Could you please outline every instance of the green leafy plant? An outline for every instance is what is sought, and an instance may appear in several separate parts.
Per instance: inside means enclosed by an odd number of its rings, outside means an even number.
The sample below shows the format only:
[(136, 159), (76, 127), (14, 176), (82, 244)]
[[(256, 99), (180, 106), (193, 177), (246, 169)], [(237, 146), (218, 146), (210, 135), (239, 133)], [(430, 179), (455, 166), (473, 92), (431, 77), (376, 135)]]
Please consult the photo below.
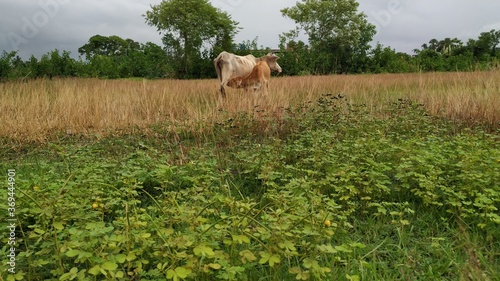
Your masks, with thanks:
[[(276, 128), (275, 133), (259, 132), (257, 121), (249, 116), (242, 116), (213, 126), (197, 136), (187, 133), (182, 153), (173, 153), (175, 147), (163, 135), (158, 139), (129, 136), (86, 143), (73, 140), (35, 148), (33, 158), (27, 156), (18, 163), (16, 226), (17, 247), (16, 274), (9, 274), (5, 263), (0, 264), (1, 277), (6, 280), (255, 280), (262, 278), (277, 280), (392, 280), (467, 279), (471, 276), (492, 279), (498, 270), (498, 246), (495, 239), (499, 232), (500, 173), (498, 135), (485, 133), (478, 129), (459, 130), (448, 122), (426, 115), (420, 105), (402, 100), (387, 105), (387, 116), (376, 116), (338, 95), (325, 95), (320, 101), (288, 110), (288, 115)], [(3, 236), (0, 254), (6, 256), (9, 249)], [(0, 208), (6, 209), (6, 194), (1, 194)]]

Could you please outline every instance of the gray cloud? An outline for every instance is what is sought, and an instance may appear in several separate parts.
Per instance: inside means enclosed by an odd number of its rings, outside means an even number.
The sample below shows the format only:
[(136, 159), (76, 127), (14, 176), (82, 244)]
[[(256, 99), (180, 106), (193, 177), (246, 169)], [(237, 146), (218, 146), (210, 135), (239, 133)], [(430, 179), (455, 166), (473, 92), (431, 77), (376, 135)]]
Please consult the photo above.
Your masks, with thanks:
[[(91, 36), (98, 34), (107, 36), (116, 35), (143, 43), (150, 41), (161, 45), (161, 37), (155, 28), (147, 25), (142, 15), (153, 5), (159, 4), (160, 0), (3, 0), (0, 3), (0, 50), (12, 51), (17, 49), (23, 58), (27, 58), (32, 54), (38, 57), (54, 49), (70, 51), (76, 57), (78, 48), (86, 43)], [(483, 0), (473, 2), (469, 0), (443, 0), (439, 1), (423, 0), (359, 0), (360, 8), (377, 27), (378, 32), (374, 39), (384, 45), (392, 47), (399, 51), (409, 52), (434, 38), (457, 37), (463, 41), (476, 37), (482, 32), (500, 28), (500, 0)], [(212, 4), (229, 13), (235, 21), (239, 21), (241, 29), (235, 40), (240, 42), (258, 37), (258, 45), (276, 48), (279, 42), (278, 35), (295, 27), (293, 21), (282, 17), (280, 9), (294, 5), (297, 0), (211, 0)]]
[(498, 14), (500, 10), (500, 1), (492, 0), (473, 1), (463, 0), (443, 0), (439, 1), (425, 0), (392, 0), (380, 1), (360, 0), (360, 9), (367, 14), (369, 21), (377, 25), (377, 34), (374, 39), (386, 46), (390, 46), (399, 51), (409, 52), (434, 38), (439, 40), (448, 37), (456, 37), (465, 42), (470, 38), (476, 38), (481, 32), (493, 29), (500, 29), (500, 18)]
[(161, 40), (156, 29), (145, 24), (143, 15), (150, 7), (151, 1), (132, 1), (108, 0), (104, 1), (96, 0), (86, 1), (64, 0), (41, 0), (37, 1), (27, 0), (9, 0), (0, 2), (0, 50), (12, 51), (17, 49), (22, 57), (27, 57), (32, 54), (38, 57), (54, 49), (67, 50), (71, 52), (73, 56), (78, 56), (77, 49), (86, 43), (91, 36), (98, 34), (107, 36), (116, 35), (144, 43), (150, 41), (160, 44)]

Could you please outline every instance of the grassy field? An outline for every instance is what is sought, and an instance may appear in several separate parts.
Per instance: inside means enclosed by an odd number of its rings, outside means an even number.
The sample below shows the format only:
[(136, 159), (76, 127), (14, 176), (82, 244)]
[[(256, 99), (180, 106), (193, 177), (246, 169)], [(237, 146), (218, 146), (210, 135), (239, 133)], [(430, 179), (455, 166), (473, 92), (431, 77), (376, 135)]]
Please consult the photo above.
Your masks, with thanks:
[(115, 131), (127, 130), (132, 127), (142, 129), (159, 122), (168, 122), (174, 125), (190, 125), (201, 121), (219, 122), (244, 111), (257, 117), (262, 111), (280, 118), (284, 109), (314, 100), (327, 93), (344, 95), (353, 103), (366, 104), (371, 111), (378, 114), (388, 102), (401, 98), (408, 99), (424, 104), (429, 113), (446, 117), (467, 124), (479, 123), (495, 129), (500, 121), (500, 95), (499, 71), (491, 72), (366, 75), (287, 77), (273, 78), (269, 96), (260, 96), (236, 90), (230, 92), (226, 101), (221, 101), (217, 94), (217, 80), (206, 80), (188, 81), (182, 80), (136, 81), (84, 79), (43, 80), (31, 81), (27, 83), (0, 83), (0, 110), (3, 120), (0, 126), (0, 136), (6, 136), (21, 140), (44, 140), (55, 132), (75, 134), (109, 134)]
[[(15, 230), (9, 230), (10, 222), (0, 221), (0, 280), (500, 280), (500, 113), (500, 71), (492, 72), (283, 77), (273, 78), (268, 96), (229, 90), (227, 100), (219, 99), (216, 80), (181, 81), (177, 80), (147, 81), (81, 79), (42, 80), (0, 83), (0, 159), (4, 191), (0, 195), (0, 211), (9, 218), (15, 218)], [(15, 242), (15, 265), (12, 261), (11, 241)]]

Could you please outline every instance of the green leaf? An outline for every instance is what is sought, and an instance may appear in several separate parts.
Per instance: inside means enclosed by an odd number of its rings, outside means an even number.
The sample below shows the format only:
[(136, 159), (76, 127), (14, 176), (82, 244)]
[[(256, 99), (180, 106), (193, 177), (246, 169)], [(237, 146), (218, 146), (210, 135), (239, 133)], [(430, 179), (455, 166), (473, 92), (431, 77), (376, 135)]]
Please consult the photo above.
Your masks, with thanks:
[(67, 257), (74, 257), (80, 254), (82, 252), (79, 250), (70, 250), (65, 253)]
[(178, 267), (173, 270), (171, 269), (167, 271), (167, 279), (172, 279), (177, 280), (178, 278), (183, 279), (187, 278), (191, 273), (192, 272), (191, 269), (189, 269), (182, 267)]
[(399, 221), (401, 225), (410, 225), (410, 222), (407, 220), (401, 220)]
[(310, 275), (308, 270), (304, 271), (300, 268), (298, 267), (294, 267), (289, 269), (289, 272), (293, 274), (296, 274), (296, 280), (308, 280), (310, 279)]
[(322, 245), (318, 246), (318, 249), (323, 252), (327, 253), (331, 253), (333, 254), (338, 252), (339, 251), (335, 249), (331, 246), (333, 245), (327, 244)]
[(63, 281), (66, 280), (74, 280), (72, 279), (76, 278), (78, 272), (78, 268), (77, 267), (73, 267), (69, 272), (65, 273), (60, 276), (59, 280)]
[(20, 271), (14, 274), (10, 274), (9, 273), (8, 278), (12, 276), (12, 278), (13, 276), (15, 280), (25, 280), (24, 276), (25, 274), (24, 272)]
[(341, 246), (335, 246), (335, 249), (339, 251), (340, 252), (351, 253), (352, 251), (348, 249), (343, 245), (339, 245)]
[(126, 260), (126, 256), (123, 254), (119, 254), (115, 256), (115, 260), (119, 263), (124, 263)]
[(164, 271), (167, 266), (168, 266), (168, 262), (164, 262), (166, 263), (159, 263), (157, 266), (157, 267), (160, 271)]
[(357, 248), (362, 249), (366, 247), (367, 246), (363, 244), (358, 242), (352, 242), (354, 243), (350, 243), (349, 245), (354, 248)]
[(177, 267), (175, 270), (176, 273), (179, 278), (184, 279), (188, 277), (191, 274), (191, 270), (183, 267)]
[(358, 275), (354, 275), (352, 276), (348, 274), (346, 274), (346, 278), (351, 281), (360, 281), (360, 277)]
[(124, 276), (124, 272), (122, 271), (118, 271), (115, 275), (115, 277), (119, 278), (123, 278)]
[(310, 258), (305, 258), (303, 262), (304, 267), (309, 269), (313, 269), (316, 270), (320, 268), (318, 261), (315, 260)]
[(99, 265), (95, 265), (95, 266), (89, 269), (88, 272), (93, 275), (98, 275), (100, 271), (101, 267)]
[(113, 271), (117, 269), (118, 267), (118, 266), (115, 262), (107, 261), (108, 262), (104, 262), (101, 266), (101, 268), (102, 268), (109, 271)]
[(130, 262), (131, 261), (135, 260), (136, 258), (136, 257), (135, 253), (131, 252), (127, 255), (126, 260)]
[(177, 275), (175, 271), (171, 269), (170, 268), (167, 272), (167, 279), (173, 279), (175, 276), (175, 280), (177, 279)]
[(60, 230), (64, 229), (64, 225), (60, 222), (54, 222), (53, 225), (56, 230)]
[(285, 242), (278, 243), (278, 246), (282, 249), (287, 249), (291, 251), (296, 251), (296, 249), (293, 243), (287, 240), (283, 241)]
[(264, 252), (260, 252), (261, 258), (259, 261), (260, 264), (264, 264), (268, 262), (271, 255), (270, 253)]
[(213, 269), (217, 269), (216, 270), (221, 268), (221, 265), (217, 263), (209, 263), (208, 266)]
[(250, 243), (250, 239), (245, 235), (231, 235), (233, 240), (234, 241), (238, 242), (240, 244), (246, 243)]
[(261, 264), (269, 263), (270, 266), (272, 266), (276, 263), (280, 263), (280, 259), (279, 255), (275, 254), (271, 254), (266, 252), (261, 252), (260, 255), (261, 255), (261, 259), (259, 261), (260, 265)]
[(242, 263), (252, 262), (256, 260), (258, 258), (249, 250), (244, 250), (239, 253)]
[(213, 250), (209, 247), (205, 245), (199, 245), (193, 249), (194, 254), (197, 256), (212, 256), (215, 254)]

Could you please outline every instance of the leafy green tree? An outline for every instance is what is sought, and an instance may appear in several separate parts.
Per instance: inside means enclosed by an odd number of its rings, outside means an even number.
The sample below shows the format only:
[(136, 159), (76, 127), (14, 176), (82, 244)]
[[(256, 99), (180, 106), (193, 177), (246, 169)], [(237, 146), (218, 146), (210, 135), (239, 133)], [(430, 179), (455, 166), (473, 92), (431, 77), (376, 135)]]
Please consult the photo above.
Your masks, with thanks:
[(449, 38), (445, 38), (444, 40), (439, 41), (437, 49), (437, 51), (446, 56), (448, 56), (452, 55), (455, 50), (459, 48), (463, 45), (461, 41), (457, 38), (452, 38), (454, 39)]
[(112, 58), (108, 56), (102, 55), (94, 55), (88, 63), (87, 76), (94, 77), (109, 78), (113, 79), (120, 78), (120, 70), (117, 61)]
[(165, 76), (169, 72), (169, 67), (167, 64), (167, 58), (166, 54), (162, 48), (158, 45), (151, 42), (148, 42), (142, 46), (142, 50), (145, 56), (146, 62), (146, 70), (145, 77), (150, 78), (161, 78)]
[(366, 70), (371, 73), (403, 73), (415, 71), (411, 56), (405, 53), (397, 52), (393, 49), (389, 47), (385, 47), (381, 44), (377, 43), (376, 47), (371, 50), (369, 58), (370, 60), (369, 66)]
[(434, 38), (429, 41), (429, 44), (427, 49), (428, 49), (432, 50), (437, 51), (439, 46), (439, 41), (436, 39)]
[(492, 57), (497, 57), (497, 47), (500, 43), (500, 31), (492, 30), (488, 32), (482, 32), (477, 40), (470, 40), (469, 45), (473, 50), (475, 57), (481, 60), (486, 60)]
[[(35, 77), (67, 77), (76, 76), (76, 61), (70, 57), (70, 52), (63, 50), (61, 54), (58, 48), (43, 55), (35, 67), (36, 71)], [(33, 56), (31, 59), (32, 68), (34, 66), (33, 63), (37, 63)]]
[(315, 55), (311, 54), (309, 46), (304, 42), (300, 40), (298, 41), (292, 40), (286, 41), (289, 39), (285, 36), (281, 35), (280, 38), (280, 48), (281, 52), (280, 57), (280, 63), (287, 66), (283, 70), (283, 75), (310, 75), (311, 73), (310, 69), (313, 64), (312, 59)]
[(167, 72), (166, 66), (167, 62), (165, 51), (159, 46), (153, 43), (149, 42), (142, 44), (131, 39), (124, 39), (117, 36), (107, 36), (95, 35), (90, 38), (88, 43), (78, 49), (80, 55), (84, 55), (86, 59), (86, 65), (81, 70), (80, 76), (116, 78), (137, 77), (159, 78), (165, 76)]
[(249, 53), (258, 49), (258, 37), (256, 37), (252, 40), (247, 40), (235, 45), (233, 49), (234, 49), (234, 53), (240, 55), (245, 55)]
[(359, 72), (366, 64), (367, 54), (370, 48), (369, 43), (375, 34), (375, 26), (368, 22), (364, 13), (357, 12), (359, 4), (354, 0), (304, 0), (291, 7), (280, 10), (284, 16), (295, 21), (299, 26), (295, 30), (285, 35), (291, 38), (302, 30), (308, 35), (311, 48), (315, 54), (316, 59), (314, 63), (314, 72), (322, 74), (323, 73)]
[(164, 0), (160, 4), (151, 6), (151, 10), (146, 12), (145, 17), (148, 24), (157, 28), (163, 35), (162, 39), (169, 57), (169, 63), (173, 65), (176, 72), (176, 76), (180, 78), (187, 78), (192, 77), (199, 67), (200, 59), (207, 64), (221, 51), (231, 49), (233, 45), (233, 38), (237, 31), (237, 23), (231, 19), (230, 15), (212, 6), (208, 0)]
[(465, 52), (461, 53), (456, 53), (446, 58), (446, 66), (445, 70), (448, 71), (470, 71), (474, 70), (477, 65), (477, 63), (474, 58), (471, 52)]
[(142, 51), (139, 45), (139, 48), (135, 48), (133, 49), (127, 50), (126, 54), (122, 56), (115, 60), (119, 69), (120, 77), (146, 77), (147, 61), (145, 54)]
[(377, 73), (384, 72), (386, 67), (394, 58), (395, 52), (389, 47), (384, 47), (382, 44), (378, 43), (375, 47), (371, 52), (371, 63), (369, 68), (369, 72), (373, 73)]
[(17, 54), (17, 51), (7, 52), (4, 50), (0, 58), (0, 80), (8, 79), (11, 75), (13, 70), (13, 60)]
[(127, 50), (134, 47), (137, 47), (138, 43), (135, 42), (130, 39), (126, 40), (114, 35), (107, 37), (108, 36), (95, 35), (90, 38), (88, 43), (79, 48), (78, 51), (81, 55), (85, 55), (86, 60), (91, 60), (92, 57), (96, 55), (112, 56), (116, 56), (126, 54)]
[(482, 69), (490, 69), (497, 64), (500, 58), (500, 54), (498, 46), (500, 43), (500, 31), (493, 30), (481, 33), (477, 39), (469, 39), (466, 44), (455, 38), (446, 38), (442, 40), (432, 39), (427, 43), (422, 45), (422, 48), (414, 50), (415, 54), (414, 59), (420, 70), (425, 71), (470, 71)]
[(40, 74), (39, 66), (39, 62), (37, 58), (33, 55), (30, 56), (30, 57), (25, 63), (27, 69), (27, 73), (26, 75), (31, 78), (38, 77), (40, 77), (39, 72)]
[(423, 71), (427, 72), (432, 71), (444, 71), (445, 69), (445, 63), (442, 54), (437, 51), (433, 49), (428, 48), (421, 51), (420, 51), (416, 60), (420, 70)]

